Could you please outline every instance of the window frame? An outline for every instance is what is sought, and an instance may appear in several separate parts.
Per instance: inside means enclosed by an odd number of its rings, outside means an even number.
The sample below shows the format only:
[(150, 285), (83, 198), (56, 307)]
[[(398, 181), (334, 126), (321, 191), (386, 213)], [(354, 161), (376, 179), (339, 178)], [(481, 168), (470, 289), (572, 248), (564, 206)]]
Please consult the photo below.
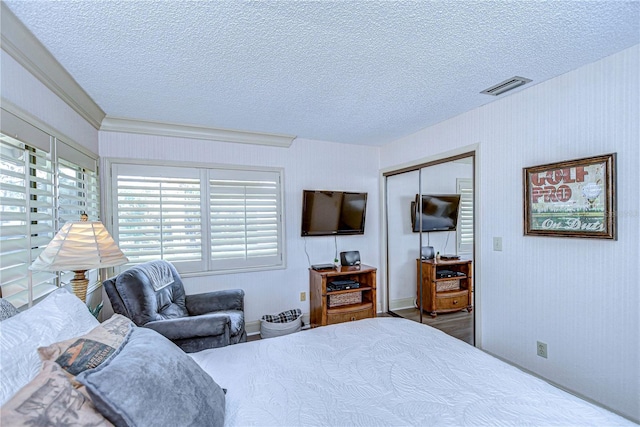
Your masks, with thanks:
[[(105, 224), (118, 245), (119, 237), (117, 225), (117, 210), (115, 206), (117, 202), (116, 173), (120, 166), (153, 168), (155, 176), (174, 175), (175, 171), (166, 172), (170, 169), (176, 169), (187, 168), (192, 171), (197, 168), (200, 175), (202, 191), (200, 193), (202, 225), (201, 231), (202, 235), (201, 246), (202, 259), (199, 266), (189, 263), (173, 262), (182, 277), (191, 277), (264, 271), (286, 269), (285, 203), (284, 194), (284, 168), (190, 162), (170, 161), (160, 161), (137, 159), (130, 159), (103, 157), (101, 161), (101, 167), (104, 174), (101, 187)], [(232, 174), (245, 172), (250, 176), (255, 173), (265, 172), (278, 174), (279, 182), (277, 190), (278, 206), (278, 262), (267, 265), (253, 265), (249, 262), (244, 263), (230, 263), (231, 267), (222, 269), (217, 268), (211, 256), (211, 225), (209, 209), (210, 195), (210, 171), (217, 171), (223, 174), (228, 173)], [(116, 272), (124, 270), (137, 262), (132, 262), (115, 268)]]
[[(68, 221), (78, 221), (84, 212), (91, 221), (101, 221), (100, 208), (101, 204), (100, 195), (100, 179), (99, 160), (78, 151), (64, 141), (56, 138), (55, 180), (56, 218), (57, 225), (56, 232)], [(87, 296), (102, 286), (99, 269), (86, 270), (85, 275), (89, 281)], [(74, 271), (59, 272), (61, 284), (68, 283), (74, 278)], [(62, 181), (70, 183), (75, 187), (76, 195), (63, 194)], [(67, 198), (75, 199), (76, 205), (74, 210), (72, 205), (62, 205), (61, 201)], [(65, 175), (65, 170), (70, 170), (75, 176)], [(63, 189), (70, 192), (73, 187), (67, 186)], [(70, 216), (63, 221), (64, 216)]]
[[(460, 206), (460, 216), (456, 234), (457, 249), (459, 254), (469, 254), (473, 253), (474, 241), (475, 237), (474, 232), (474, 217), (475, 213), (474, 198), (474, 186), (472, 178), (456, 178), (456, 192), (461, 195)], [(470, 202), (471, 206), (471, 224), (466, 227), (462, 217), (464, 210), (463, 205)], [(471, 243), (463, 243), (462, 240), (464, 234), (471, 234)], [(462, 191), (471, 192), (470, 200), (465, 200)]]
[[(2, 236), (0, 243), (0, 254), (2, 254), (0, 291), (3, 297), (19, 309), (32, 306), (34, 302), (54, 291), (59, 285), (59, 277), (55, 272), (32, 271), (28, 269), (31, 264), (50, 242), (57, 230), (55, 171), (52, 150), (45, 150), (2, 132), (2, 163), (7, 169), (1, 168), (0, 196), (7, 197), (0, 213), (0, 229)], [(49, 143), (53, 147), (53, 137)]]
[[(8, 137), (7, 143), (16, 146), (21, 144), (23, 150), (29, 157), (35, 155), (35, 149), (44, 152), (50, 165), (52, 202), (45, 207), (51, 210), (51, 233), (30, 233), (25, 239), (26, 245), (30, 247), (30, 265), (63, 225), (60, 208), (60, 160), (64, 160), (68, 165), (77, 166), (76, 172), (83, 173), (90, 172), (92, 189), (84, 192), (87, 197), (75, 197), (78, 206), (91, 204), (90, 214), (95, 215), (90, 220), (100, 220), (100, 180), (99, 157), (71, 139), (34, 117), (9, 104), (0, 108), (2, 133)], [(18, 306), (19, 309), (25, 309), (35, 304), (55, 289), (69, 285), (68, 280), (73, 277), (73, 272), (37, 272), (29, 270), (25, 280), (26, 302)], [(50, 276), (51, 286), (44, 292), (34, 294), (34, 287), (43, 283), (34, 283), (33, 276)], [(89, 280), (88, 295), (102, 285), (98, 270), (90, 270), (87, 274)], [(37, 209), (35, 205), (30, 204), (29, 189), (26, 193), (25, 206), (27, 210)], [(88, 183), (86, 176), (75, 176), (78, 182)], [(28, 213), (25, 221), (30, 222), (30, 217)], [(44, 238), (47, 244), (42, 244)]]

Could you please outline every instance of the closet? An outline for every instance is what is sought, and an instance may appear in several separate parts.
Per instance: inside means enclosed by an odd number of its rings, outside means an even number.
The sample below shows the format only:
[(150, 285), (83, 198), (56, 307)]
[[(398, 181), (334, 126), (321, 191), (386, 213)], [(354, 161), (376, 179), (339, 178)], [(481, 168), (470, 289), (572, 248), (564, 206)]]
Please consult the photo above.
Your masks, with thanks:
[[(462, 261), (469, 261), (469, 278), (457, 282), (467, 286), (472, 282), (474, 263), (474, 203), (475, 153), (471, 152), (384, 173), (386, 233), (386, 257), (387, 309), (390, 315), (403, 317), (443, 329), (439, 325), (448, 322), (449, 327), (467, 335), (470, 343), (474, 343), (474, 291), (470, 292), (464, 310), (450, 310), (432, 317), (432, 310), (423, 306), (427, 290), (423, 288), (423, 283), (430, 281), (422, 276), (424, 269), (415, 268), (422, 255), (431, 256), (431, 251), (443, 257), (458, 257)], [(456, 278), (451, 278), (442, 283), (455, 288)], [(454, 221), (451, 217), (453, 207), (458, 211)], [(455, 321), (462, 326), (452, 326)], [(468, 327), (468, 332), (459, 330)], [(444, 269), (445, 273), (448, 269), (438, 268), (438, 272)]]

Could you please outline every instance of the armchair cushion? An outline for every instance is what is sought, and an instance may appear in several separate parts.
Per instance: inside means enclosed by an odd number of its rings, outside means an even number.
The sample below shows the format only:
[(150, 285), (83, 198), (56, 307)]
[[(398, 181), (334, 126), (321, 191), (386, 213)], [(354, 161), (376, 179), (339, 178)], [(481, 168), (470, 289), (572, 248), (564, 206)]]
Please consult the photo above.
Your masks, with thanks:
[(221, 335), (225, 333), (225, 328), (229, 328), (230, 322), (229, 316), (218, 313), (210, 313), (206, 314), (175, 319), (154, 321), (143, 326), (152, 329), (171, 340), (214, 335)]
[(185, 304), (188, 311), (191, 316), (217, 311), (230, 310), (244, 311), (244, 291), (240, 289), (232, 289), (230, 290), (222, 290), (186, 296)]
[[(230, 336), (235, 337), (241, 338), (241, 334), (245, 333), (244, 312), (237, 310), (227, 310), (221, 311), (216, 313), (221, 314), (228, 316), (230, 323)], [(231, 343), (240, 342), (238, 341), (234, 342)]]
[[(120, 274), (111, 282), (119, 297), (119, 302), (129, 318), (138, 326), (142, 326), (151, 321), (184, 317), (189, 315), (185, 302), (185, 293), (182, 281), (174, 266), (165, 261), (155, 261), (132, 267)], [(155, 290), (145, 266), (157, 264), (168, 266), (162, 271), (171, 271), (173, 282), (157, 291)], [(109, 287), (105, 286), (110, 297)]]

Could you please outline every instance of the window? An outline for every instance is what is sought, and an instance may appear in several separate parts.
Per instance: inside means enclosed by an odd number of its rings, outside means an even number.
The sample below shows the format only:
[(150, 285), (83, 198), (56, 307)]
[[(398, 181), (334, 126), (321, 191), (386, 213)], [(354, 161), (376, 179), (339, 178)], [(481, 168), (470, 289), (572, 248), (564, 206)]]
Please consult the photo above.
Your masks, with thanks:
[(209, 205), (211, 234), (211, 263), (213, 268), (219, 270), (227, 268), (267, 267), (281, 264), (281, 221), (279, 189), (280, 175), (276, 172), (250, 171), (231, 171), (209, 170)]
[(18, 308), (29, 305), (35, 300), (53, 291), (57, 285), (57, 274), (49, 272), (29, 271), (28, 267), (55, 235), (54, 174), (49, 152), (25, 144), (4, 134), (0, 134), (0, 267), (2, 296)]
[(473, 183), (472, 179), (466, 178), (457, 178), (457, 193), (461, 195), (460, 202), (459, 224), (457, 234), (458, 253), (473, 253), (474, 224), (473, 215)]
[[(57, 196), (58, 204), (57, 209), (59, 229), (68, 221), (78, 221), (84, 212), (88, 215), (89, 220), (100, 220), (100, 208), (99, 179), (96, 160), (81, 153), (60, 141), (56, 141), (58, 159), (57, 164)], [(87, 292), (90, 293), (100, 285), (98, 269), (88, 270), (85, 274), (89, 281)], [(73, 271), (61, 272), (61, 283), (69, 283), (74, 276)]]
[[(99, 219), (99, 190), (97, 170), (97, 161), (12, 114), (2, 108), (0, 140), (0, 289), (3, 297), (19, 308), (28, 307), (74, 277), (72, 272), (59, 273), (28, 270), (31, 264), (50, 242), (59, 228), (68, 220), (78, 220), (81, 212), (87, 212), (92, 220)], [(99, 285), (96, 270), (87, 275), (90, 279), (89, 291)], [(58, 152), (58, 159), (52, 153)]]
[(277, 268), (283, 265), (281, 182), (281, 170), (253, 170), (112, 163), (112, 185), (114, 221), (113, 234), (121, 249), (133, 264), (160, 258), (172, 262), (181, 273), (245, 271)]
[(58, 190), (58, 212), (61, 225), (68, 221), (78, 221), (82, 213), (86, 213), (90, 220), (99, 220), (100, 214), (100, 204), (99, 179), (96, 160), (72, 149), (66, 145), (62, 145), (58, 140), (58, 160), (57, 164)]

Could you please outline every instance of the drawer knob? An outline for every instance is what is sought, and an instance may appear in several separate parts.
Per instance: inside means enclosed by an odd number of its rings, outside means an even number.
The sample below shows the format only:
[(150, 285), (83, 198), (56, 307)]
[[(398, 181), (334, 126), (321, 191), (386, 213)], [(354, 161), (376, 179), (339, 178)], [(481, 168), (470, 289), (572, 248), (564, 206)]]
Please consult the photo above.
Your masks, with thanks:
[(453, 300), (453, 304), (455, 305), (458, 304), (458, 300)]

